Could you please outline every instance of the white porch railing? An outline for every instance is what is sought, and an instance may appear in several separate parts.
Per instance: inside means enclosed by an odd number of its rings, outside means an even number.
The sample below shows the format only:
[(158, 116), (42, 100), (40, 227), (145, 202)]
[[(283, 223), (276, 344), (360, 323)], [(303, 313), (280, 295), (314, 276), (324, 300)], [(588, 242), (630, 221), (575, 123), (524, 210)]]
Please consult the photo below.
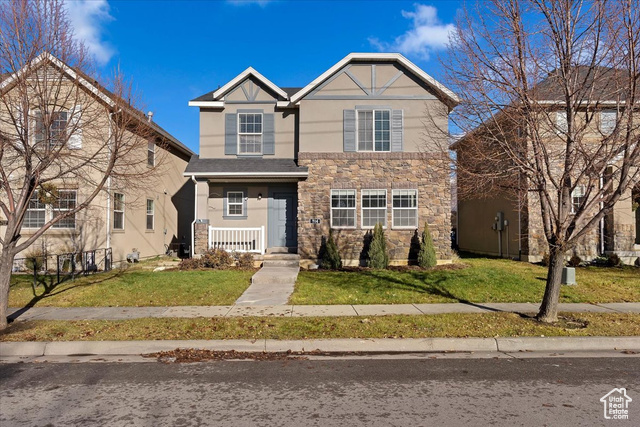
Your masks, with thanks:
[(265, 250), (265, 226), (253, 228), (239, 228), (215, 227), (209, 226), (209, 237), (208, 244), (209, 248), (217, 248), (225, 250), (229, 252), (248, 252), (264, 254)]

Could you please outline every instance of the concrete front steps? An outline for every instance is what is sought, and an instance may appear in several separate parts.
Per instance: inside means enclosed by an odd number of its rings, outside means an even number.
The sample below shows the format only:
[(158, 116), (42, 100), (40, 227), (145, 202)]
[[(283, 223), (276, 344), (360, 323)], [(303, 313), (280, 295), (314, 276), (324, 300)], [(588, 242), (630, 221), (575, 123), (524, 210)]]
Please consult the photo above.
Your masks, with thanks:
[(275, 305), (286, 304), (290, 296), (293, 292), (299, 269), (300, 258), (298, 254), (291, 253), (285, 248), (270, 248), (263, 257), (263, 262), (262, 267), (257, 273), (252, 276), (250, 287), (242, 294), (235, 304), (238, 305)]

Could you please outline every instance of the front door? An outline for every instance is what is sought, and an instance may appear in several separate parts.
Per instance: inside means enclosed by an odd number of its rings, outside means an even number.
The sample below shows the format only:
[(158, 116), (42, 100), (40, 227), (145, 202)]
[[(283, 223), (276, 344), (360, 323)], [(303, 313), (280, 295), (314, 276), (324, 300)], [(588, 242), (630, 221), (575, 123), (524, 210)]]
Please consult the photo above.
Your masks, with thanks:
[(272, 191), (269, 200), (270, 204), (268, 218), (268, 247), (288, 247), (290, 248), (297, 247), (297, 226), (296, 222), (297, 214), (297, 193), (290, 191)]

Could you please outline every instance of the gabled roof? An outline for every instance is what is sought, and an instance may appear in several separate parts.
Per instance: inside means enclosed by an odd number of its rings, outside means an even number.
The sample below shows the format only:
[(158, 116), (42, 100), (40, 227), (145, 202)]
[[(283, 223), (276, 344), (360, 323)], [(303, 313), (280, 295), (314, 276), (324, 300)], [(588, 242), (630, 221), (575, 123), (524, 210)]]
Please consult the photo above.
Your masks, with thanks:
[(289, 97), (287, 93), (265, 77), (252, 67), (249, 67), (233, 79), (220, 88), (214, 91), (194, 99), (189, 104), (202, 102), (217, 101), (221, 100), (221, 98), (250, 76), (252, 76), (278, 95), (284, 99), (288, 99)]
[(369, 61), (384, 62), (397, 62), (413, 73), (418, 78), (436, 91), (450, 106), (454, 106), (459, 103), (459, 99), (456, 94), (433, 78), (402, 55), (398, 53), (351, 53), (344, 58), (296, 93), (290, 99), (291, 103), (295, 104), (333, 75), (347, 65), (353, 62), (365, 62)]
[[(13, 83), (28, 70), (36, 70), (44, 65), (51, 64), (91, 93), (92, 93), (111, 108), (120, 107), (125, 104), (124, 100), (120, 99), (114, 94), (82, 71), (71, 67), (50, 53), (44, 52), (34, 59), (28, 67), (24, 67), (16, 72), (4, 74), (0, 83), (0, 93), (10, 89)], [(148, 126), (167, 142), (167, 144), (189, 156), (195, 155), (192, 151), (177, 139), (156, 123), (148, 120), (148, 117), (142, 112), (134, 108), (131, 107), (122, 109), (144, 124)], [(119, 107), (117, 101), (123, 102)]]

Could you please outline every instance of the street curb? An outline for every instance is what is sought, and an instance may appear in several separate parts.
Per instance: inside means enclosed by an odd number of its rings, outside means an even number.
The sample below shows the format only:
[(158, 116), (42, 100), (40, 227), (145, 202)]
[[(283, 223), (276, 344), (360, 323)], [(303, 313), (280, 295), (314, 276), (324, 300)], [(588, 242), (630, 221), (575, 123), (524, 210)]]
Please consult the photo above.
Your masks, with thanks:
[(9, 356), (70, 356), (93, 355), (137, 355), (181, 348), (192, 348), (221, 351), (261, 352), (312, 351), (317, 350), (324, 353), (343, 353), (347, 352), (370, 353), (460, 352), (489, 352), (554, 351), (600, 351), (623, 350), (640, 351), (640, 335), (630, 337), (531, 337), (509, 338), (434, 338), (412, 339), (328, 339), (306, 340), (161, 340), (151, 341), (82, 341), (60, 342), (0, 342), (0, 357)]

